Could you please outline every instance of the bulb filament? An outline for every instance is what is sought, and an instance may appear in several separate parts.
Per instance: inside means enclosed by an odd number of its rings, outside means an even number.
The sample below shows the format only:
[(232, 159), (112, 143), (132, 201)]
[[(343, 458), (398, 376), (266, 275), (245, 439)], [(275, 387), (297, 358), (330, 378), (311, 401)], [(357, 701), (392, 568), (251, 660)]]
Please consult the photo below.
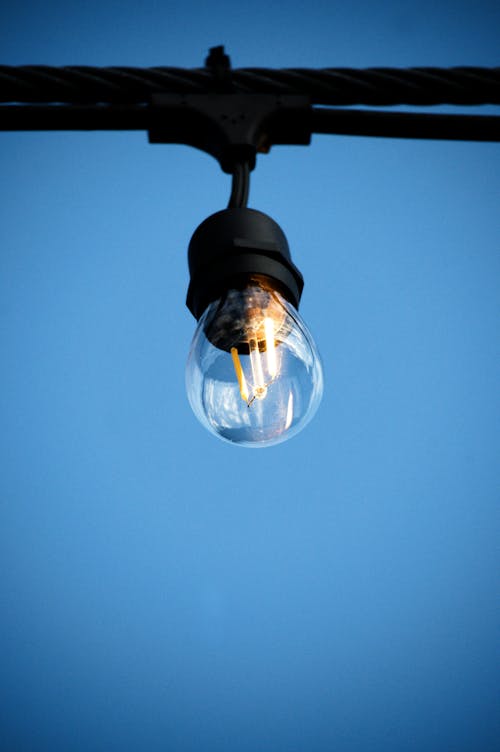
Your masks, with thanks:
[(250, 407), (256, 399), (260, 400), (266, 397), (270, 384), (275, 380), (278, 371), (276, 351), (276, 345), (274, 337), (274, 321), (267, 316), (263, 321), (265, 343), (266, 363), (269, 379), (265, 379), (263, 357), (259, 347), (259, 341), (254, 333), (248, 339), (249, 356), (251, 375), (251, 386), (252, 396), (250, 397), (246, 379), (236, 346), (231, 348), (231, 354), (234, 368), (238, 383), (241, 398)]
[(237, 348), (232, 346), (231, 350), (231, 354), (235, 371), (237, 378), (241, 397), (244, 401), (248, 403), (248, 391), (245, 376), (241, 364), (239, 357)]

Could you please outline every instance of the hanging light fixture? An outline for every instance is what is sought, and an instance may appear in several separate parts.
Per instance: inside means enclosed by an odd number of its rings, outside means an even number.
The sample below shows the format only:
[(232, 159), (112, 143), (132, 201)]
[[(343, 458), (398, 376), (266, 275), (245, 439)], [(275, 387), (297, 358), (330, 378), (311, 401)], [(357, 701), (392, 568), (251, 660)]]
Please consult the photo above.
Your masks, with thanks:
[(214, 78), (215, 93), (206, 95), (153, 95), (152, 102), (157, 114), (157, 124), (148, 129), (151, 143), (181, 142), (215, 156), (224, 172), (232, 175), (232, 189), (228, 208), (208, 217), (196, 230), (190, 242), (188, 254), (190, 277), (187, 306), (198, 322), (187, 361), (186, 380), (188, 398), (195, 414), (202, 424), (221, 439), (247, 447), (262, 447), (282, 442), (299, 432), (313, 416), (321, 400), (323, 385), (321, 362), (314, 342), (298, 311), (303, 285), (302, 275), (292, 261), (286, 238), (278, 224), (266, 214), (247, 208), (250, 172), (255, 166), (257, 153), (267, 153), (274, 144), (309, 144), (311, 136), (311, 106), (307, 97), (290, 95), (236, 94), (232, 91), (230, 64), (223, 47), (212, 49), (206, 63)]
[(321, 362), (314, 342), (298, 311), (303, 284), (302, 276), (291, 260), (286, 237), (276, 222), (263, 213), (244, 207), (231, 207), (207, 218), (195, 232), (189, 245), (189, 266), (191, 278), (187, 298), (188, 307), (198, 321), (187, 363), (186, 382), (188, 397), (195, 414), (202, 424), (220, 438), (246, 447), (262, 447), (282, 442), (299, 432), (313, 416), (321, 400), (323, 385)]

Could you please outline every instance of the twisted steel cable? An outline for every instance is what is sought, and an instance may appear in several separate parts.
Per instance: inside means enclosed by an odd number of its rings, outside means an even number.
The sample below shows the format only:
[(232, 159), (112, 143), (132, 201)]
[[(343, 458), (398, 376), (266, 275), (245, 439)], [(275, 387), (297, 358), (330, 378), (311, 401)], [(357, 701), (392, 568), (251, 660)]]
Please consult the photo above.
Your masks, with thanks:
[[(328, 105), (362, 105), (377, 106), (406, 105), (425, 106), (442, 104), (463, 105), (500, 104), (500, 68), (460, 67), (446, 68), (417, 67), (405, 69), (383, 68), (353, 69), (349, 68), (305, 69), (300, 68), (282, 69), (248, 68), (230, 70), (230, 91), (237, 93), (297, 94), (308, 96), (313, 104)], [(185, 69), (172, 67), (156, 67), (150, 68), (71, 66), (62, 67), (40, 66), (0, 66), (0, 103), (37, 103), (135, 105), (148, 103), (153, 93), (192, 94), (211, 93), (216, 88), (213, 71), (208, 68)]]

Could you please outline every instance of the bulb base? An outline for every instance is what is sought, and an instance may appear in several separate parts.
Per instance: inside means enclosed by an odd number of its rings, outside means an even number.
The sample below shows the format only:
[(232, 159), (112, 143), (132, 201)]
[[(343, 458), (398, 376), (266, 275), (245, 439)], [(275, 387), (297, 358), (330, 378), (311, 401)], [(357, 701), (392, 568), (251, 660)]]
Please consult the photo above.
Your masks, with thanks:
[(228, 288), (241, 288), (253, 277), (266, 277), (269, 285), (281, 293), (294, 307), (298, 308), (304, 282), (301, 274), (292, 261), (286, 237), (277, 223), (264, 213), (249, 208), (236, 208), (223, 210), (210, 216), (197, 228), (189, 244), (188, 257), (190, 280), (186, 303), (193, 316), (198, 320), (211, 302), (218, 299)]

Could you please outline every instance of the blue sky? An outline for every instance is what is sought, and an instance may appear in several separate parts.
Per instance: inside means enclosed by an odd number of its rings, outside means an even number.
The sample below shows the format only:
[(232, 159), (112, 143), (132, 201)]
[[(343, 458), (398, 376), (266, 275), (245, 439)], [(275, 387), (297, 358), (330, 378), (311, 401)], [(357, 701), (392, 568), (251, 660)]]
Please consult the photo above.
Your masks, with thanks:
[[(303, 433), (283, 445), (256, 452), (224, 444), (206, 433), (191, 413), (184, 390), (184, 366), (195, 323), (185, 306), (187, 242), (199, 222), (228, 203), (229, 181), (212, 158), (187, 147), (149, 145), (145, 134), (5, 133), (0, 136), (2, 194), (0, 232), (0, 739), (8, 752), (109, 750), (378, 752), (494, 750), (498, 747), (497, 595), (498, 544), (498, 332), (500, 159), (498, 145), (385, 140), (315, 136), (310, 147), (277, 147), (260, 158), (252, 179), (250, 206), (270, 214), (283, 228), (306, 282), (301, 310), (322, 354), (326, 390), (318, 414)], [(4, 64), (201, 65), (210, 45), (225, 44), (235, 67), (466, 65), (497, 65), (500, 12), (495, 2), (418, 3), (276, 3), (20, 3), (0, 9), (0, 58)]]

